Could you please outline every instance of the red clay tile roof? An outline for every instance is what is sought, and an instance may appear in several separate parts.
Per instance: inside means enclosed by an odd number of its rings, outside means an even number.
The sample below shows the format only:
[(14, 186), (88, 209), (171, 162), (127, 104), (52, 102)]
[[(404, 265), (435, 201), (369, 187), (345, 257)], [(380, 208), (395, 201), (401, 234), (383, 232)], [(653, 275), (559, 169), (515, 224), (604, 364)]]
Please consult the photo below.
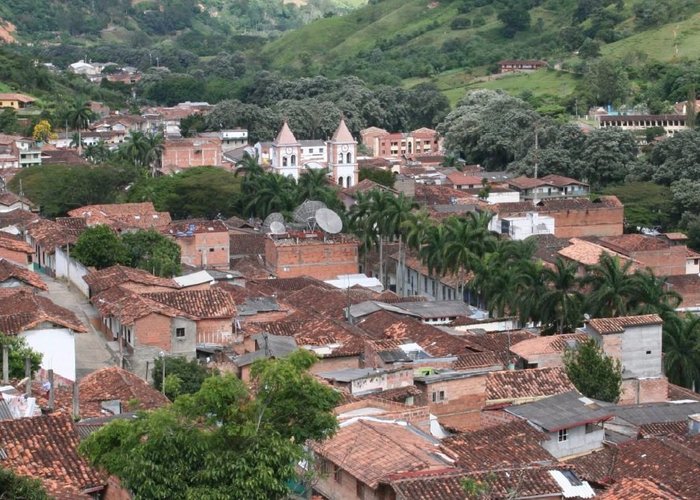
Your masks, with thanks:
[(462, 480), (470, 478), (481, 484), (488, 485), (488, 498), (500, 499), (511, 498), (512, 493), (517, 491), (517, 498), (561, 498), (562, 490), (547, 468), (537, 467), (522, 468), (472, 473), (466, 473), (460, 470), (426, 471), (392, 475), (387, 482), (396, 494), (396, 500), (463, 500), (469, 498), (482, 498), (467, 496), (462, 486)]
[(688, 433), (688, 423), (686, 419), (681, 421), (671, 422), (665, 422), (642, 424), (639, 429), (639, 435), (644, 438), (654, 436), (668, 436), (672, 435), (683, 436)]
[(199, 319), (232, 319), (236, 314), (236, 308), (235, 303), (231, 295), (222, 290), (217, 288), (203, 290), (181, 290), (165, 292), (146, 293), (141, 295), (147, 298), (184, 312)]
[(25, 103), (31, 103), (37, 100), (32, 97), (24, 94), (18, 93), (0, 93), (0, 100), (16, 100)]
[[(136, 375), (118, 367), (108, 367), (93, 372), (83, 378), (79, 383), (80, 407), (80, 418), (87, 418), (104, 416), (99, 403), (106, 401), (119, 400), (122, 405), (122, 411), (132, 411), (136, 409), (148, 410), (158, 408), (170, 403), (167, 397)], [(129, 408), (129, 402), (137, 399), (138, 403), (136, 408)]]
[(502, 401), (513, 401), (521, 399), (537, 399), (576, 390), (563, 369), (558, 367), (544, 368), (520, 370), (511, 370), (495, 372), (490, 372), (487, 377), (486, 388), (486, 399), (491, 402)]
[(88, 331), (73, 312), (57, 305), (47, 298), (39, 295), (24, 287), (17, 288), (0, 288), (0, 331), (7, 334), (17, 334), (33, 328), (42, 323), (47, 322), (68, 328), (80, 334)]
[(48, 287), (37, 273), (31, 271), (25, 267), (21, 266), (0, 257), (0, 283), (4, 282), (11, 279), (15, 279), (21, 281), (27, 285), (43, 290), (48, 290)]
[(257, 255), (250, 255), (240, 258), (230, 259), (230, 269), (239, 272), (247, 279), (263, 279), (268, 278), (272, 275), (266, 268), (261, 256)]
[(639, 234), (625, 234), (618, 236), (598, 237), (598, 242), (602, 245), (620, 253), (627, 254), (634, 252), (661, 250), (670, 248), (670, 242), (656, 237)]
[(630, 258), (624, 254), (603, 246), (597, 243), (577, 238), (573, 238), (569, 240), (569, 245), (559, 250), (558, 254), (568, 259), (584, 265), (593, 265), (598, 264), (600, 258), (603, 253), (617, 257), (623, 262), (632, 261), (635, 265), (631, 268), (634, 269), (639, 266), (639, 262)]
[(102, 317), (107, 317), (111, 316), (119, 319), (120, 323), (124, 325), (131, 325), (136, 320), (153, 313), (164, 315), (170, 317), (184, 317), (195, 320), (196, 318), (184, 312), (131, 291), (121, 286), (116, 286), (102, 292), (92, 297), (91, 301)]
[(319, 354), (325, 358), (358, 355), (364, 352), (365, 341), (361, 331), (344, 321), (336, 320), (320, 317), (307, 316), (308, 319), (295, 320), (291, 319), (265, 323), (251, 323), (245, 328), (251, 332), (266, 332), (274, 335), (294, 337), (298, 346), (313, 347), (319, 347), (335, 345), (328, 354)]
[(367, 289), (362, 291), (354, 289), (347, 291), (342, 291), (338, 289), (333, 289), (328, 285), (323, 286), (314, 284), (303, 288), (286, 296), (283, 300), (298, 310), (313, 312), (325, 317), (337, 319), (345, 319), (345, 310), (349, 304), (357, 304), (368, 300), (372, 300), (375, 294)]
[(56, 222), (43, 219), (41, 219), (27, 226), (27, 233), (41, 246), (49, 253), (52, 253), (56, 247), (60, 247), (69, 244), (74, 244), (78, 239), (82, 231)]
[(665, 487), (654, 482), (648, 479), (640, 478), (624, 478), (595, 498), (602, 500), (673, 500), (679, 498), (676, 493), (669, 490)]
[(688, 237), (685, 233), (679, 232), (672, 232), (668, 233), (664, 233), (664, 236), (668, 239), (674, 241), (684, 241), (688, 239)]
[(33, 203), (25, 197), (23, 197), (9, 191), (0, 192), (0, 204), (8, 207), (14, 204), (18, 203), (22, 203), (29, 208), (33, 207)]
[(631, 316), (612, 318), (599, 318), (588, 320), (588, 326), (601, 335), (623, 333), (626, 327), (644, 326), (649, 325), (663, 324), (663, 320), (656, 314), (649, 314), (645, 315)]
[(166, 228), (171, 221), (169, 213), (165, 212), (157, 212), (151, 202), (137, 203), (111, 204), (90, 205), (74, 209), (68, 212), (69, 217), (84, 218), (88, 225), (106, 224), (116, 230), (133, 229), (148, 229), (153, 228), (158, 230)]
[(457, 457), (456, 465), (467, 471), (478, 471), (526, 466), (538, 463), (556, 462), (555, 458), (540, 445), (549, 438), (546, 434), (537, 430), (525, 421), (514, 421), (508, 423), (476, 431), (459, 434), (445, 438), (442, 442), (442, 447), (448, 450)]
[(697, 493), (700, 489), (700, 436), (684, 437), (654, 437), (628, 442), (567, 461), (585, 478), (603, 484), (607, 484), (627, 478), (645, 478), (664, 485), (682, 498), (697, 498)]
[(180, 288), (174, 280), (165, 278), (157, 277), (143, 270), (119, 265), (115, 265), (98, 271), (94, 271), (83, 277), (83, 280), (89, 285), (91, 293), (94, 295), (113, 287), (127, 282), (131, 282), (150, 286), (176, 289)]
[(422, 435), (399, 424), (366, 420), (360, 420), (342, 426), (335, 435), (321, 444), (313, 444), (315, 452), (338, 466), (371, 488), (376, 488), (379, 482), (388, 475), (400, 472), (439, 468), (443, 469), (448, 464), (434, 455), (439, 449), (431, 437)]
[(468, 205), (473, 203), (473, 197), (467, 195), (462, 191), (443, 185), (434, 185), (416, 184), (415, 189), (415, 200), (420, 203), (428, 205), (449, 205), (456, 201), (457, 204), (460, 204), (460, 200), (464, 200)]
[(525, 359), (535, 355), (563, 353), (568, 347), (570, 342), (575, 343), (586, 341), (589, 337), (584, 334), (565, 334), (559, 335), (542, 336), (524, 340), (512, 345), (510, 351)]
[(700, 394), (689, 389), (668, 382), (668, 401), (685, 400), (691, 400), (700, 401)]
[(10, 226), (17, 226), (22, 228), (32, 222), (39, 220), (40, 216), (27, 210), (17, 209), (6, 212), (0, 212), (0, 228)]
[(457, 360), (453, 363), (452, 368), (456, 370), (469, 370), (479, 368), (485, 368), (497, 366), (501, 369), (503, 368), (503, 362), (501, 357), (496, 353), (492, 351), (484, 351), (486, 352), (471, 353), (460, 355)]
[(392, 313), (384, 310), (380, 310), (365, 317), (357, 326), (375, 340), (390, 339), (399, 340), (405, 343), (416, 343), (429, 354), (437, 357), (466, 354), (472, 351), (468, 348), (468, 344), (460, 337), (451, 335), (433, 326), (421, 322), (413, 318)]
[(27, 242), (20, 238), (4, 232), (0, 231), (0, 247), (11, 251), (20, 252), (28, 254), (33, 254), (33, 249)]
[(230, 253), (232, 255), (264, 255), (265, 251), (265, 235), (261, 234), (256, 234), (230, 233), (229, 237)]
[(55, 494), (62, 498), (82, 498), (79, 493), (95, 488), (102, 489), (106, 483), (105, 478), (89, 465), (77, 452), (79, 440), (70, 415), (56, 414), (0, 422), (0, 448), (8, 458), (0, 459), (1, 467), (9, 469), (19, 475), (32, 477), (41, 480), (50, 493)]

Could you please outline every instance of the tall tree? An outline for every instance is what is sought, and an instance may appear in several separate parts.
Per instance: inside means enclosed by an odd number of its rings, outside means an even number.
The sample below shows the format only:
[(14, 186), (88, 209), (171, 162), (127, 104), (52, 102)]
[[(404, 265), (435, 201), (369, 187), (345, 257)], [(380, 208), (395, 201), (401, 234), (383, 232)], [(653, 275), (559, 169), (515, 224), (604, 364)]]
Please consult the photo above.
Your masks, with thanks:
[(124, 244), (113, 230), (109, 227), (105, 225), (98, 225), (86, 229), (80, 236), (71, 251), (71, 256), (86, 266), (100, 269), (112, 266), (113, 265), (126, 263), (128, 259), (127, 250)]
[(627, 315), (632, 312), (631, 305), (638, 292), (637, 283), (631, 271), (633, 262), (627, 260), (623, 265), (617, 256), (612, 256), (606, 253), (602, 253), (598, 264), (589, 267), (587, 276), (582, 280), (582, 285), (591, 287), (583, 311), (595, 317), (614, 317)]
[(584, 396), (608, 402), (617, 402), (621, 394), (622, 378), (622, 368), (619, 361), (608, 356), (603, 352), (592, 338), (578, 344), (576, 348), (567, 350), (564, 355), (564, 362), (567, 375), (574, 385)]
[(314, 379), (307, 371), (316, 359), (310, 352), (300, 350), (281, 360), (266, 360), (256, 363), (251, 371), (253, 378), (252, 391), (234, 375), (217, 376), (206, 379), (197, 394), (180, 396), (172, 406), (142, 414), (139, 419), (118, 420), (97, 431), (83, 442), (80, 449), (92, 463), (119, 477), (123, 485), (134, 493), (136, 498), (166, 499), (171, 498), (220, 498), (261, 500), (286, 497), (290, 483), (296, 476), (296, 464), (307, 458), (304, 446), (307, 440), (322, 440), (334, 434), (337, 423), (332, 411), (339, 398), (338, 393)]
[(664, 322), (663, 339), (664, 363), (665, 373), (670, 382), (697, 391), (700, 386), (700, 317), (693, 315), (688, 315), (671, 319)]
[[(12, 335), (6, 335), (0, 332), (0, 353), (2, 353), (2, 347), (7, 345), (8, 351), (9, 377), (15, 379), (22, 379), (25, 375), (25, 360), (29, 357), (32, 374), (36, 373), (40, 367), (43, 355), (31, 349), (25, 338)], [(0, 367), (2, 364), (2, 359), (0, 356)]]
[(580, 290), (579, 280), (577, 276), (577, 264), (557, 257), (553, 268), (545, 267), (542, 272), (547, 283), (547, 287), (540, 299), (541, 318), (552, 330), (556, 330), (560, 334), (572, 331), (577, 327), (582, 318), (581, 308), (583, 301), (583, 296)]

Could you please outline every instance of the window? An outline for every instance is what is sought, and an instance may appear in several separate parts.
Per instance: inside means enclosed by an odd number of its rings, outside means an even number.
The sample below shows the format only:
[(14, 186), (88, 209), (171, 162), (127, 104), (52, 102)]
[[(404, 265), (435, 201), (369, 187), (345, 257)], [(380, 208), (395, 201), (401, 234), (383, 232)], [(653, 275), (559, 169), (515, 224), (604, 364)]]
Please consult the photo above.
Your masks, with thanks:
[(308, 152), (309, 154), (313, 154), (314, 151), (313, 148), (309, 148)]
[(590, 423), (585, 425), (585, 433), (588, 434), (602, 429), (601, 427), (595, 424)]
[(567, 441), (568, 437), (568, 433), (567, 429), (562, 429), (558, 431), (558, 441), (561, 442)]
[(364, 494), (365, 492), (364, 485), (361, 481), (356, 481), (356, 494), (357, 498), (361, 499), (365, 498)]
[(209, 248), (209, 252), (213, 252), (216, 250), (213, 248)]
[(333, 471), (332, 465), (331, 462), (325, 459), (321, 458), (321, 462), (320, 467), (322, 475), (326, 476), (330, 476), (330, 475)]
[(334, 479), (337, 483), (342, 484), (342, 469), (338, 466), (334, 464), (333, 467), (333, 471)]
[(437, 402), (441, 402), (445, 400), (445, 391), (440, 390), (442, 391), (433, 391), (432, 394), (432, 402), (436, 403)]
[(651, 350), (647, 350), (646, 353), (647, 355), (651, 355), (652, 353), (652, 351)]
[(185, 336), (185, 328), (176, 328), (176, 338), (184, 338)]

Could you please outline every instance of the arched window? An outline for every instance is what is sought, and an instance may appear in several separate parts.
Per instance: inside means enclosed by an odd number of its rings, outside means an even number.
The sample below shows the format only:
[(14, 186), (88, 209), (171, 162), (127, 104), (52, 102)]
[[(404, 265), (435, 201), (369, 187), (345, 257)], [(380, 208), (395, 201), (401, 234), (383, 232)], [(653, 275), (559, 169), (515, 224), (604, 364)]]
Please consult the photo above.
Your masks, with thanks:
[(292, 155), (291, 158), (291, 166), (296, 166), (296, 155)]
[(350, 187), (351, 185), (351, 176), (347, 176), (347, 180), (346, 187)]
[(285, 167), (287, 166), (288, 162), (288, 160), (286, 156), (283, 156), (282, 159), (282, 166)]
[(343, 187), (343, 177), (341, 176), (338, 178), (338, 182), (339, 186)]
[(344, 156), (342, 152), (340, 153), (339, 154), (339, 164), (342, 164), (343, 162), (343, 158)]
[(347, 155), (347, 159), (346, 163), (351, 164), (352, 162), (352, 153), (348, 152)]

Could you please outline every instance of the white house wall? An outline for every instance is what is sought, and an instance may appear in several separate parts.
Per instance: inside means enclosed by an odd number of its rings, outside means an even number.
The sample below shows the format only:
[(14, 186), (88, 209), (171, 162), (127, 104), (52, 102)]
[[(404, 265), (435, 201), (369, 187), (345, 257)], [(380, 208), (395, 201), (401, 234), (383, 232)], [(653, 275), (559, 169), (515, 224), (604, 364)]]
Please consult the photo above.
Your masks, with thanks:
[(19, 335), (26, 339), (28, 344), (32, 349), (41, 353), (43, 357), (40, 367), (46, 370), (53, 369), (55, 374), (72, 381), (76, 380), (75, 340), (74, 334), (70, 329), (62, 328), (46, 328), (25, 331)]

